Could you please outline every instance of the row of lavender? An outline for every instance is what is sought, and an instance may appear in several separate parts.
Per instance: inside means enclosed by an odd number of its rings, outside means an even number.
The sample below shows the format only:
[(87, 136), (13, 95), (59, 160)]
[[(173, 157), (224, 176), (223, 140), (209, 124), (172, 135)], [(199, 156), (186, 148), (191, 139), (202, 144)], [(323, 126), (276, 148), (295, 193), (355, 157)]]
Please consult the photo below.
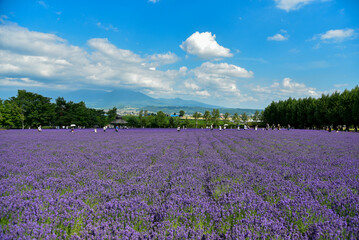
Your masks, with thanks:
[(0, 239), (66, 238), (71, 239), (224, 239), (270, 239), (358, 239), (359, 232), (359, 134), (296, 130), (286, 131), (234, 131), (187, 130), (183, 131), (146, 129), (142, 130), (111, 131), (95, 133), (85, 130), (72, 133), (56, 130), (50, 130), (39, 133), (34, 131), (0, 131)]

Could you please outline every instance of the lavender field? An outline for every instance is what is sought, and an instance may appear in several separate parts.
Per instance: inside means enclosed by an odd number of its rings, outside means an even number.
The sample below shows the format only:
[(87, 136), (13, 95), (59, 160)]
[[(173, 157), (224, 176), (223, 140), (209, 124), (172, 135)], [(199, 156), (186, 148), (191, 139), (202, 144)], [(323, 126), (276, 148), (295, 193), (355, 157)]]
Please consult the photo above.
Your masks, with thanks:
[(235, 131), (186, 130), (179, 132), (173, 130), (137, 129), (94, 133), (89, 130), (78, 130), (73, 133), (57, 130), (46, 130), (40, 133), (32, 130), (12, 130), (0, 132), (0, 239), (189, 239), (359, 239), (359, 134), (353, 133), (297, 130), (265, 131)]

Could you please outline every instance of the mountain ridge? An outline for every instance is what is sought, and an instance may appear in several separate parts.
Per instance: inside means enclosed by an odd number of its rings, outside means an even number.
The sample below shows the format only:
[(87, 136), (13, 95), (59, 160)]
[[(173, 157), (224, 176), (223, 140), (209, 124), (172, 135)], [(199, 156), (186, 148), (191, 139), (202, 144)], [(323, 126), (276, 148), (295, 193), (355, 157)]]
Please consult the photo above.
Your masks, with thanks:
[(182, 99), (178, 97), (174, 98), (154, 98), (140, 92), (130, 90), (126, 89), (117, 89), (110, 92), (103, 91), (89, 90), (79, 90), (72, 92), (65, 93), (60, 97), (64, 97), (67, 100), (73, 101), (75, 102), (84, 101), (88, 107), (107, 109), (114, 107), (125, 107), (123, 106), (142, 108), (146, 106), (159, 106), (166, 107), (170, 106), (179, 107), (183, 106), (184, 107), (195, 107), (218, 108), (222, 107), (208, 104), (193, 100), (188, 100)]

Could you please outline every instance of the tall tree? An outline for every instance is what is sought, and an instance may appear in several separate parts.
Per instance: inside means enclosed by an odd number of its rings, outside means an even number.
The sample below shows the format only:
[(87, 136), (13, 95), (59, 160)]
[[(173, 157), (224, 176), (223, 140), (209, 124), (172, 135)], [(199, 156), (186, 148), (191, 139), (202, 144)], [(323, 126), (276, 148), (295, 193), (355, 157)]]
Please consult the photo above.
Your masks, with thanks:
[(206, 110), (203, 116), (205, 120), (205, 124), (208, 125), (211, 119), (211, 113), (207, 110)]
[(228, 120), (230, 115), (227, 111), (224, 115), (225, 124), (226, 123), (228, 123)]
[(197, 122), (198, 118), (200, 118), (202, 114), (199, 112), (195, 112), (193, 115), (193, 116), (195, 119), (195, 126), (197, 129)]
[(237, 124), (239, 123), (239, 117), (238, 113), (234, 113), (233, 118), (232, 116), (233, 121)]
[(185, 111), (184, 110), (180, 110), (179, 115), (181, 117), (183, 117), (185, 115)]
[(62, 97), (58, 97), (55, 101), (55, 108), (56, 116), (55, 123), (56, 125), (61, 127), (64, 126), (71, 124), (70, 122), (67, 104), (66, 100)]
[(212, 112), (212, 119), (214, 123), (215, 126), (218, 126), (219, 124), (219, 120), (220, 114), (219, 109), (213, 109)]
[(26, 126), (32, 127), (40, 125), (46, 125), (51, 126), (55, 122), (53, 122), (55, 115), (55, 109), (54, 105), (50, 103), (51, 98), (45, 97), (41, 95), (34, 93), (28, 92), (25, 90), (18, 90), (17, 96), (9, 99), (12, 101), (21, 109), (21, 113), (24, 117), (23, 128), (26, 124)]
[(166, 127), (167, 123), (167, 118), (165, 113), (161, 111), (160, 111), (158, 112), (157, 113), (157, 114), (155, 118), (156, 120), (157, 126), (161, 128), (162, 127)]
[(107, 111), (107, 122), (109, 123), (115, 120), (117, 115), (117, 109), (118, 108), (114, 107), (113, 108)]
[(245, 112), (241, 115), (241, 119), (243, 122), (247, 122), (248, 118), (247, 114)]
[(256, 110), (253, 116), (253, 120), (257, 122), (258, 120), (259, 122), (259, 118), (260, 112), (258, 110)]
[(17, 128), (22, 127), (23, 117), (21, 110), (14, 102), (8, 100), (2, 101), (0, 98), (0, 126), (8, 128)]
[(320, 128), (324, 126), (332, 125), (336, 127), (340, 125), (346, 125), (347, 127), (358, 124), (359, 117), (359, 109), (358, 105), (359, 101), (359, 87), (357, 86), (351, 90), (346, 90), (341, 93), (339, 92), (335, 92), (330, 95), (323, 95), (317, 99), (311, 97), (307, 98), (299, 99), (298, 100), (290, 98), (284, 101), (273, 102), (264, 109), (263, 116), (264, 121), (271, 124), (273, 123), (288, 124), (300, 128), (311, 128), (315, 127)]

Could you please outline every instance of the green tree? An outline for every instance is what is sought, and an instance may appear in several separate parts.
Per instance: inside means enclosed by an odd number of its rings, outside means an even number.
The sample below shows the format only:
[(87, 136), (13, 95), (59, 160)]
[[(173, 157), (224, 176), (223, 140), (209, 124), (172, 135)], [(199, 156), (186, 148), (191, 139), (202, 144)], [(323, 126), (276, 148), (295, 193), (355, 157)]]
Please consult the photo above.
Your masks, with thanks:
[[(75, 124), (78, 126), (80, 126), (85, 127), (89, 125), (88, 123), (89, 113), (88, 109), (83, 101), (82, 101), (78, 103), (72, 103), (71, 101), (71, 124)], [(108, 119), (106, 116), (106, 126), (108, 123)]]
[(198, 118), (199, 118), (203, 115), (199, 112), (195, 112), (193, 115), (193, 116), (195, 119), (195, 126), (197, 129), (197, 122)]
[(189, 127), (190, 123), (187, 117), (186, 118), (184, 122), (184, 126), (186, 127)]
[(60, 127), (65, 126), (71, 124), (70, 121), (70, 117), (68, 112), (68, 108), (66, 100), (62, 97), (58, 97), (55, 101), (55, 113), (56, 111), (55, 125), (60, 126)]
[(107, 111), (107, 122), (110, 123), (116, 119), (117, 113), (117, 109), (118, 108), (114, 107), (113, 108)]
[(233, 117), (232, 118), (232, 119), (237, 125), (239, 122), (239, 117), (238, 113), (234, 113)]
[(226, 123), (228, 123), (228, 120), (230, 115), (227, 111), (224, 115), (225, 124)]
[(181, 125), (181, 121), (179, 117), (175, 117), (174, 120), (174, 125), (175, 127), (179, 127)]
[(358, 124), (359, 117), (359, 87), (357, 86), (351, 90), (346, 90), (341, 93), (335, 92), (330, 95), (323, 95), (318, 99), (312, 98), (312, 97), (300, 99), (294, 99), (290, 98), (284, 101), (274, 102), (267, 106), (263, 112), (263, 119), (268, 123), (273, 124), (279, 123), (283, 125), (288, 124), (300, 128), (311, 128), (316, 127), (320, 128), (326, 126), (332, 125), (336, 127), (339, 125), (346, 125), (348, 127), (354, 124)]
[(9, 99), (13, 102), (21, 109), (21, 113), (23, 116), (24, 122), (22, 127), (27, 126), (32, 127), (40, 125), (46, 125), (50, 126), (54, 123), (53, 121), (55, 117), (55, 106), (50, 102), (51, 98), (45, 97), (41, 95), (34, 93), (28, 92), (25, 90), (18, 90), (17, 96)]
[(161, 111), (157, 112), (157, 114), (155, 118), (157, 126), (161, 128), (162, 127), (166, 127), (167, 125), (167, 118), (165, 113)]
[(182, 117), (185, 115), (185, 111), (181, 110), (180, 109), (179, 116)]
[(253, 116), (253, 120), (257, 122), (258, 121), (259, 121), (260, 112), (257, 110), (256, 110)]
[(140, 126), (140, 122), (138, 117), (134, 116), (129, 116), (126, 118), (127, 124), (131, 127), (136, 127)]
[(205, 120), (206, 127), (208, 125), (209, 125), (211, 118), (211, 113), (207, 110), (206, 110), (203, 116), (203, 117)]
[(174, 128), (175, 126), (174, 119), (175, 118), (171, 117), (169, 119), (169, 126), (170, 128)]
[(352, 121), (355, 126), (359, 126), (359, 88), (357, 85), (351, 92), (351, 101), (353, 102), (351, 111), (352, 113)]
[(22, 116), (21, 109), (13, 102), (8, 100), (2, 101), (0, 98), (0, 126), (10, 128), (18, 128), (22, 126), (23, 118), (23, 114)]
[(213, 121), (215, 126), (218, 126), (219, 124), (219, 118), (220, 116), (219, 109), (213, 109), (212, 112), (212, 121)]
[(248, 118), (247, 114), (245, 112), (241, 115), (241, 119), (243, 122), (247, 122)]

